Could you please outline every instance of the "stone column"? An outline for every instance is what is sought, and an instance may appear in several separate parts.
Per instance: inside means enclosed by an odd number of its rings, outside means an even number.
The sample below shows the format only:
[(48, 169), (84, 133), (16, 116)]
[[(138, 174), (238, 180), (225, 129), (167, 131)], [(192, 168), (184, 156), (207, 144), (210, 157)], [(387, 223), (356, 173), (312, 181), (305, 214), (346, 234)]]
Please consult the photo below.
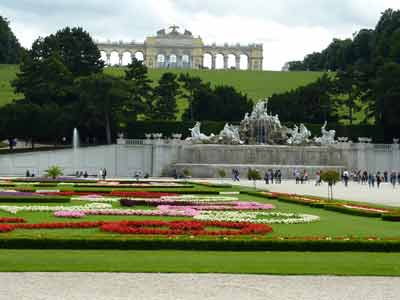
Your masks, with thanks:
[(122, 66), (123, 62), (123, 53), (118, 53), (118, 60), (119, 58), (118, 65), (121, 66)]
[(224, 69), (228, 69), (228, 55), (224, 55), (223, 57), (224, 65)]
[(213, 70), (216, 69), (216, 56), (212, 54), (211, 56), (212, 60), (211, 70), (212, 68)]
[(237, 70), (240, 70), (240, 55), (236, 55), (235, 58), (235, 66)]

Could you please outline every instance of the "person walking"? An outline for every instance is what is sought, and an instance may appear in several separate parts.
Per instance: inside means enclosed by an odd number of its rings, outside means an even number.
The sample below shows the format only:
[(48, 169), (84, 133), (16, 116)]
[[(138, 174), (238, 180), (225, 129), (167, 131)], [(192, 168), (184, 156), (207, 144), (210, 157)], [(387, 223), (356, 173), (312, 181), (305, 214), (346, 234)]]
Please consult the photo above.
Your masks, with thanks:
[(269, 182), (269, 173), (267, 170), (264, 175), (265, 184), (267, 184), (268, 186)]
[(315, 186), (319, 186), (320, 185), (321, 175), (320, 171), (317, 171), (316, 173), (316, 177)]
[(347, 168), (343, 173), (343, 178), (345, 185), (345, 187), (348, 187), (349, 175), (349, 171), (348, 173)]
[(392, 185), (394, 189), (396, 184), (396, 178), (397, 180), (396, 176), (396, 172), (394, 171), (392, 171), (390, 175), (390, 182)]
[(377, 187), (379, 190), (380, 186), (380, 185), (382, 181), (381, 173), (379, 171), (376, 173), (376, 177)]
[(104, 180), (105, 180), (107, 175), (107, 171), (105, 167), (102, 172), (103, 181)]

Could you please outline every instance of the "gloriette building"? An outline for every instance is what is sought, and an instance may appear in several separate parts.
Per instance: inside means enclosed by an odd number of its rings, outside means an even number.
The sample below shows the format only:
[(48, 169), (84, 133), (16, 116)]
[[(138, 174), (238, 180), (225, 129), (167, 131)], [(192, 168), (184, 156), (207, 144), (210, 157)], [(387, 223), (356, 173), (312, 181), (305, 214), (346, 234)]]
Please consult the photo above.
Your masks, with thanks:
[(158, 31), (156, 35), (147, 37), (143, 43), (129, 42), (131, 43), (117, 42), (98, 42), (97, 45), (106, 61), (106, 64), (111, 65), (111, 55), (117, 55), (118, 59), (117, 65), (123, 65), (123, 60), (125, 56), (135, 57), (139, 52), (147, 67), (152, 68), (183, 68), (198, 69), (206, 67), (205, 60), (211, 62), (207, 67), (215, 70), (219, 59), (219, 69), (226, 69), (230, 68), (239, 69), (245, 69), (258, 71), (262, 70), (263, 60), (263, 45), (259, 44), (239, 45), (241, 44), (230, 45), (226, 44), (222, 45), (213, 44), (209, 45), (205, 45), (200, 36), (194, 37), (190, 31), (186, 30), (182, 33), (178, 31), (179, 26), (171, 26), (169, 31), (163, 29)]

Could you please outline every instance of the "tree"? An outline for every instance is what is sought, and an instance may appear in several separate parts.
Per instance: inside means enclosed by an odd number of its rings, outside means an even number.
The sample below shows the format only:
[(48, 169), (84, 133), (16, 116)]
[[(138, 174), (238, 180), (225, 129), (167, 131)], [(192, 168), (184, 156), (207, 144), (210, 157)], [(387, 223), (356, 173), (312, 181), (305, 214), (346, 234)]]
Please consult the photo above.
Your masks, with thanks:
[(152, 110), (151, 115), (152, 119), (161, 120), (176, 120), (176, 113), (178, 112), (176, 99), (179, 94), (179, 85), (177, 81), (177, 75), (169, 72), (163, 74), (158, 82), (158, 86), (155, 87), (154, 92), (154, 102), (152, 106)]
[(10, 28), (9, 23), (7, 19), (0, 16), (0, 64), (15, 64), (19, 63), (23, 50), (14, 34)]
[(68, 104), (76, 100), (76, 97), (73, 88), (73, 75), (62, 62), (60, 57), (56, 52), (54, 54), (41, 60), (34, 60), (30, 57), (26, 55), (23, 57), (19, 72), (16, 79), (12, 82), (15, 92), (24, 94), (26, 100), (36, 104), (56, 103), (60, 105)]
[(221, 178), (221, 182), (226, 176), (226, 171), (223, 169), (218, 169), (217, 174), (218, 172), (218, 176)]
[(129, 83), (125, 80), (107, 75), (103, 74), (93, 74), (89, 76), (79, 78), (76, 82), (76, 87), (79, 92), (80, 99), (83, 104), (82, 108), (85, 107), (89, 117), (102, 120), (106, 135), (107, 143), (111, 145), (111, 129), (115, 124), (118, 114), (126, 113), (125, 108), (129, 111), (130, 100)]
[(178, 79), (182, 84), (183, 86), (183, 90), (186, 91), (182, 93), (183, 98), (187, 99), (189, 106), (188, 110), (187, 117), (190, 121), (194, 121), (194, 110), (193, 105), (195, 94), (195, 92), (202, 88), (203, 84), (201, 78), (199, 77), (192, 76), (191, 77), (189, 73), (181, 73)]
[(333, 185), (340, 180), (340, 175), (337, 171), (333, 170), (328, 170), (321, 173), (321, 180), (328, 183), (328, 198), (329, 200), (333, 200)]
[(62, 169), (58, 166), (54, 165), (55, 166), (50, 166), (45, 172), (45, 176), (50, 178), (55, 179), (58, 177), (63, 175)]
[(105, 63), (102, 61), (100, 52), (96, 45), (88, 33), (79, 27), (70, 28), (69, 26), (46, 37), (37, 39), (33, 44), (32, 48), (27, 54), (35, 61), (41, 60), (50, 57), (56, 53), (59, 55), (61, 61), (74, 77), (83, 76), (87, 76), (91, 74), (102, 72)]
[[(208, 121), (218, 121), (235, 122), (242, 120), (245, 113), (251, 111), (253, 104), (251, 100), (245, 95), (236, 91), (232, 86), (218, 86), (213, 89), (209, 84), (205, 84), (194, 90), (192, 108), (195, 119), (201, 121), (207, 120)], [(185, 113), (186, 119), (190, 114), (189, 108)]]
[(256, 181), (261, 179), (261, 176), (259, 172), (257, 171), (259, 170), (249, 168), (247, 175), (247, 176), (249, 180), (253, 180), (254, 187), (256, 190)]
[(362, 92), (359, 81), (359, 72), (352, 67), (350, 67), (344, 71), (341, 70), (337, 72), (335, 80), (333, 86), (334, 93), (337, 97), (335, 100), (336, 108), (338, 111), (343, 110), (340, 108), (344, 107), (344, 110), (347, 111), (344, 116), (349, 122), (349, 126), (353, 125), (354, 118), (354, 114), (362, 109), (359, 100), (361, 96)]
[(133, 118), (136, 119), (137, 114), (142, 112), (147, 113), (151, 113), (151, 100), (153, 97), (153, 89), (151, 85), (152, 81), (148, 77), (148, 70), (146, 66), (140, 61), (133, 57), (132, 63), (128, 65), (127, 69), (125, 72), (125, 80), (129, 81), (130, 101), (130, 107), (131, 111), (128, 115), (129, 119)]

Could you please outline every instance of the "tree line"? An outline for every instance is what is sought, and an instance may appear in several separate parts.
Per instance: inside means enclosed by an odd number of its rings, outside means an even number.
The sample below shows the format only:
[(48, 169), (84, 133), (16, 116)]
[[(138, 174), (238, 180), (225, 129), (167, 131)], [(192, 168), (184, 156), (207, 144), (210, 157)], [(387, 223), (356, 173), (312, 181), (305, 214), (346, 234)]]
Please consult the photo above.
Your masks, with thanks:
[(21, 57), (20, 70), (12, 84), (16, 93), (22, 94), (24, 98), (0, 108), (0, 135), (4, 138), (21, 138), (32, 141), (33, 147), (35, 140), (45, 140), (54, 137), (54, 142), (72, 134), (72, 128), (77, 127), (84, 136), (99, 137), (109, 143), (120, 129), (126, 127), (129, 122), (140, 120), (176, 120), (178, 110), (177, 99), (187, 99), (188, 107), (182, 116), (186, 120), (214, 120), (239, 121), (245, 113), (251, 110), (252, 101), (229, 86), (219, 86), (213, 87), (199, 78), (186, 73), (177, 74), (169, 72), (164, 72), (156, 84), (149, 79), (147, 67), (142, 62), (135, 59), (126, 67), (124, 77), (115, 77), (104, 72), (105, 67), (99, 50), (88, 33), (81, 28), (71, 28), (67, 27), (44, 38), (38, 38), (33, 44), (31, 49), (24, 52)]
[[(360, 123), (372, 123), (383, 126), (386, 140), (390, 141), (393, 137), (399, 137), (400, 113), (400, 10), (387, 9), (382, 15), (375, 29), (362, 29), (351, 39), (342, 40), (336, 39), (322, 52), (310, 54), (302, 61), (290, 63), (290, 70), (301, 70), (326, 71), (325, 75), (317, 81), (308, 85), (289, 92), (273, 96), (271, 100), (272, 109), (280, 113), (284, 121), (290, 119), (300, 122), (317, 122), (323, 119), (334, 121), (344, 119), (352, 126), (356, 114), (362, 112), (363, 118)], [(289, 104), (294, 109), (287, 110)]]

